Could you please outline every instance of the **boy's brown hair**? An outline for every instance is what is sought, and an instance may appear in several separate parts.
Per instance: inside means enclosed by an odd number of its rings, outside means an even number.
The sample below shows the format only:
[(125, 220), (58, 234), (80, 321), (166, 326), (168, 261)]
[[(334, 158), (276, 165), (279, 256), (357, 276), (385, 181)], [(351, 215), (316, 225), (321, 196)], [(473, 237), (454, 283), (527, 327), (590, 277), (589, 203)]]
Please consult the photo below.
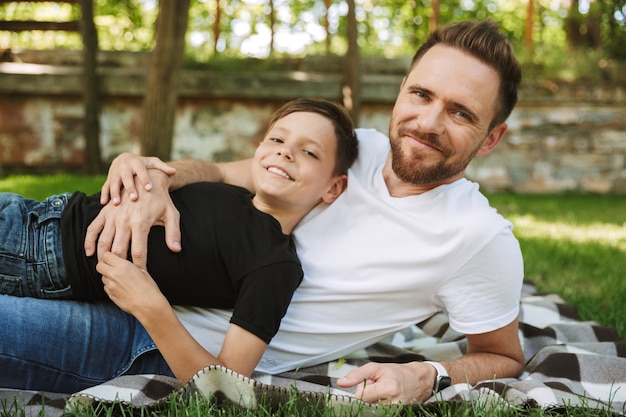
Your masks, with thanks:
[(292, 113), (299, 112), (305, 112), (316, 113), (330, 120), (333, 125), (337, 141), (337, 147), (335, 167), (333, 175), (344, 175), (356, 159), (358, 155), (358, 141), (355, 134), (352, 120), (348, 112), (343, 106), (328, 100), (312, 98), (300, 98), (288, 102), (273, 113), (269, 123), (270, 128), (280, 119)]

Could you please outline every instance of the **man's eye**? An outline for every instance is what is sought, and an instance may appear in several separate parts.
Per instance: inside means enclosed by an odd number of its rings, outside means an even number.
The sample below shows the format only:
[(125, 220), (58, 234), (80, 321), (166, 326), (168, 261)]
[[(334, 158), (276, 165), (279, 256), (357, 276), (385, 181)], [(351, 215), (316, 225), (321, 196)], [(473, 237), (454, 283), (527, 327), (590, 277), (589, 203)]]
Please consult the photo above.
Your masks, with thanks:
[(463, 111), (456, 111), (455, 114), (460, 117), (469, 121), (472, 121), (472, 117), (467, 113)]

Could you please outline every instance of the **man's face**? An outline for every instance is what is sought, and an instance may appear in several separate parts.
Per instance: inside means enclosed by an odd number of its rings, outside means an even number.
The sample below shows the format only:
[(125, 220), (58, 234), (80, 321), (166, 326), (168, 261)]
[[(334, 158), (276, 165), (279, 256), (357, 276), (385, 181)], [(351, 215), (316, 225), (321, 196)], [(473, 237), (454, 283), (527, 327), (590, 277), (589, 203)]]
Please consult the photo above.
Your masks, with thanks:
[(399, 180), (410, 184), (435, 186), (461, 178), (466, 167), (475, 155), (484, 155), (490, 152), (506, 129), (506, 125), (500, 125), (488, 132), (489, 126), (494, 116), (499, 84), (499, 76), (492, 68), (454, 48), (436, 44), (419, 60), (403, 82), (393, 110), (389, 129), (392, 157), (392, 169)]

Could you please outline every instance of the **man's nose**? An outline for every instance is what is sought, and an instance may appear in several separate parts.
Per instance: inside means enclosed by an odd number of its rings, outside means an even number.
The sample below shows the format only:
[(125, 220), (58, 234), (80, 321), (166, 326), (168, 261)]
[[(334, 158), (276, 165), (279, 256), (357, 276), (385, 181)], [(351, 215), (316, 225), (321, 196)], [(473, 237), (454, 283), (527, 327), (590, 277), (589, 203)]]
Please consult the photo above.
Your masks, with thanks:
[(421, 110), (417, 118), (417, 123), (422, 131), (425, 133), (441, 135), (444, 131), (445, 109), (441, 105), (433, 104)]

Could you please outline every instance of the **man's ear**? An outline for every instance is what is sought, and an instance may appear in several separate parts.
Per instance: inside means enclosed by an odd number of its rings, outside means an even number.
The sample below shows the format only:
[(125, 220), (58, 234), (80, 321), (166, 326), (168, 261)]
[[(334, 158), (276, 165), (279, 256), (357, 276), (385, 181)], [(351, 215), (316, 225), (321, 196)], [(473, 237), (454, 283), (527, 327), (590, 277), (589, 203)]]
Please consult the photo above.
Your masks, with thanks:
[(347, 175), (339, 175), (332, 178), (331, 183), (327, 191), (323, 194), (321, 198), (324, 203), (330, 204), (336, 200), (343, 192), (346, 189), (348, 181)]
[(485, 156), (492, 152), (493, 150), (500, 141), (507, 129), (507, 123), (502, 123), (492, 129), (483, 142), (476, 155), (479, 156)]

